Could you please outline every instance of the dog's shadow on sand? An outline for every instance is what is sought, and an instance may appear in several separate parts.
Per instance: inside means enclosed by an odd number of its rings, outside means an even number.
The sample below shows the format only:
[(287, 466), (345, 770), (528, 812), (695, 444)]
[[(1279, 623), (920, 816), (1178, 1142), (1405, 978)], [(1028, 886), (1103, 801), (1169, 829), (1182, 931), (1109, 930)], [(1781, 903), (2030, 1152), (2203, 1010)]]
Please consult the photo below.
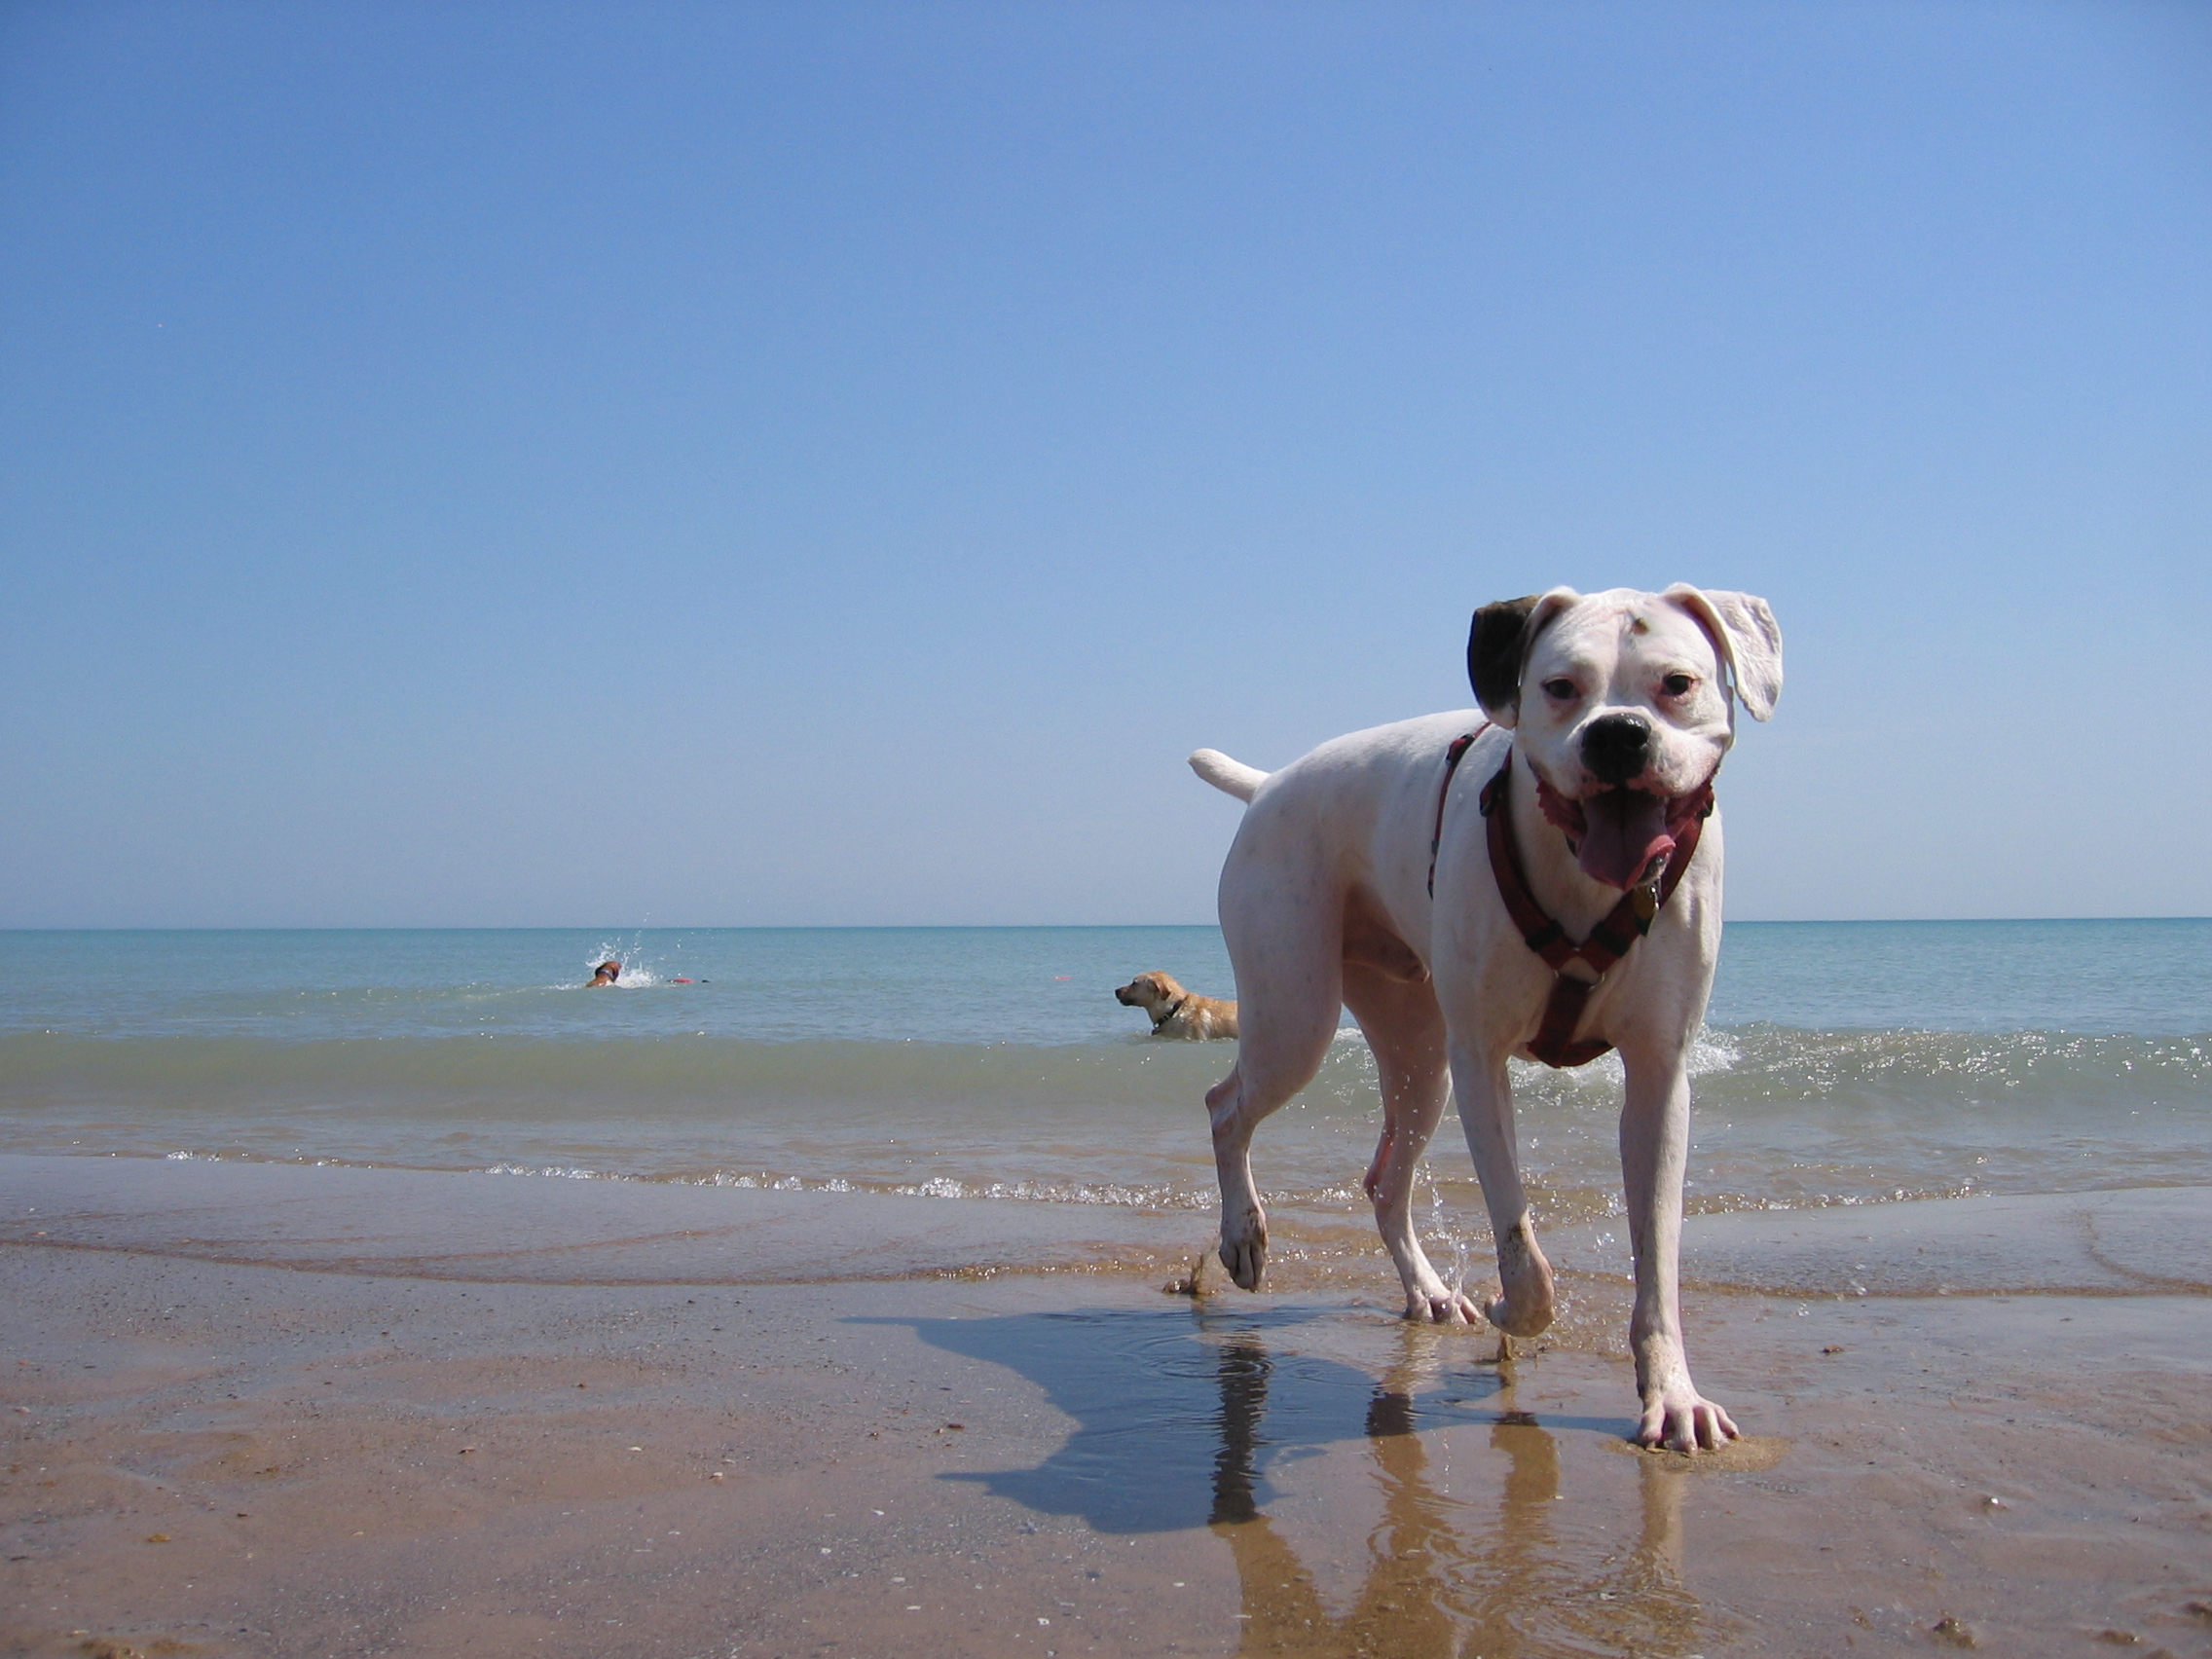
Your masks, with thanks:
[[(1011, 1369), (1043, 1388), (1051, 1404), (1077, 1423), (1061, 1446), (1035, 1468), (943, 1475), (974, 1483), (1041, 1514), (1080, 1516), (1098, 1531), (1150, 1532), (1252, 1519), (1274, 1497), (1270, 1468), (1335, 1444), (1377, 1440), (1454, 1422), (1530, 1421), (1493, 1401), (1506, 1387), (1494, 1366), (1398, 1363), (1386, 1379), (1304, 1349), (1296, 1330), (1333, 1316), (1326, 1310), (1289, 1308), (1218, 1314), (1200, 1309), (1097, 1309), (987, 1317), (867, 1321), (906, 1325), (934, 1347)], [(1554, 1426), (1621, 1431), (1619, 1421), (1547, 1418)]]

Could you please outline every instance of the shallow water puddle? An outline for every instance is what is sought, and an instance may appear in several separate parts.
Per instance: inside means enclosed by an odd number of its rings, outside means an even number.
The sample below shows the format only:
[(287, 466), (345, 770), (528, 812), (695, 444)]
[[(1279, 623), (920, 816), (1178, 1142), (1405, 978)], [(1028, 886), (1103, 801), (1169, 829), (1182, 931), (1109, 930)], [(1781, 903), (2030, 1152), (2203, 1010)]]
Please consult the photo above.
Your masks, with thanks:
[(907, 1322), (927, 1344), (1025, 1377), (1071, 1424), (1063, 1442), (1032, 1467), (945, 1473), (1043, 1516), (1074, 1518), (1102, 1534), (1194, 1533), (1192, 1578), (1174, 1585), (1195, 1614), (1230, 1605), (1234, 1650), (1273, 1652), (1502, 1653), (1597, 1650), (1687, 1653), (1733, 1622), (1705, 1608), (1681, 1583), (1683, 1459), (1604, 1457), (1633, 1424), (1588, 1411), (1587, 1384), (1618, 1388), (1616, 1370), (1577, 1356), (1540, 1365), (1497, 1363), (1495, 1336), (1407, 1328), (1364, 1309), (1282, 1307), (1222, 1310), (1203, 1305), (1192, 1309), (1105, 1309)]

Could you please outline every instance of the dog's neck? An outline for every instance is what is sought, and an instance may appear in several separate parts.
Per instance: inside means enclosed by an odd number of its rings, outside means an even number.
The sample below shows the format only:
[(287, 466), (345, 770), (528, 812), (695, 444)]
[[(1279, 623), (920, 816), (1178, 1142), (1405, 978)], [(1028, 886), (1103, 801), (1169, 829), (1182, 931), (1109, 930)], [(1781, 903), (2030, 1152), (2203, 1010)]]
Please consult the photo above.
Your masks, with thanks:
[(1192, 993), (1185, 991), (1154, 1017), (1153, 1029), (1156, 1033), (1163, 1028), (1181, 1010), (1190, 999)]

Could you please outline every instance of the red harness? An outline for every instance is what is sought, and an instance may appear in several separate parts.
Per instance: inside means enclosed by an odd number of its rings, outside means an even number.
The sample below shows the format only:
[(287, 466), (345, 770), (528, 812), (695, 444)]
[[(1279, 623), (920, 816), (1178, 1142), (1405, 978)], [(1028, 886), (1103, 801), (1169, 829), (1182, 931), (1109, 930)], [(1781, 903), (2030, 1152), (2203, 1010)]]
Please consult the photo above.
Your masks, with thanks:
[[(1482, 789), (1478, 805), (1487, 822), (1488, 852), (1499, 895), (1524, 940), (1556, 974), (1537, 1032), (1527, 1046), (1530, 1056), (1554, 1068), (1581, 1067), (1610, 1051), (1613, 1045), (1598, 1039), (1572, 1040), (1592, 989), (1648, 930), (1659, 909), (1665, 905), (1691, 863), (1714, 800), (1710, 780), (1690, 795), (1669, 819), (1682, 824), (1660, 876), (1631, 889), (1579, 944), (1569, 942), (1561, 924), (1541, 909), (1529, 889), (1518, 855), (1507, 810), (1513, 758), (1510, 749), (1504, 765)], [(1448, 750), (1431, 851), (1429, 889), (1433, 898), (1434, 865), (1441, 838), (1444, 799), (1455, 771), (1484, 727), (1456, 740)], [(1588, 981), (1564, 973), (1567, 964), (1577, 961), (1593, 970)]]

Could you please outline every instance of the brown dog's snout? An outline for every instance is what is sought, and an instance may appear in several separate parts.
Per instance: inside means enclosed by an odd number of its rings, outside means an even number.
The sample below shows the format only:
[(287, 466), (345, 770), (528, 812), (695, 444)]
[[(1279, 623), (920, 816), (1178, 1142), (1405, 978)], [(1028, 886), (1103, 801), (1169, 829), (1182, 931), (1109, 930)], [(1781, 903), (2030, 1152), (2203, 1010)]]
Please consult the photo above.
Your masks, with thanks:
[(1118, 1002), (1125, 1006), (1135, 1006), (1130, 995), (1131, 986), (1124, 986), (1115, 988), (1114, 994)]
[(1591, 722), (1585, 730), (1581, 745), (1585, 766), (1606, 787), (1617, 787), (1640, 775), (1647, 766), (1652, 731), (1650, 724), (1640, 716), (1622, 713), (1603, 716)]

